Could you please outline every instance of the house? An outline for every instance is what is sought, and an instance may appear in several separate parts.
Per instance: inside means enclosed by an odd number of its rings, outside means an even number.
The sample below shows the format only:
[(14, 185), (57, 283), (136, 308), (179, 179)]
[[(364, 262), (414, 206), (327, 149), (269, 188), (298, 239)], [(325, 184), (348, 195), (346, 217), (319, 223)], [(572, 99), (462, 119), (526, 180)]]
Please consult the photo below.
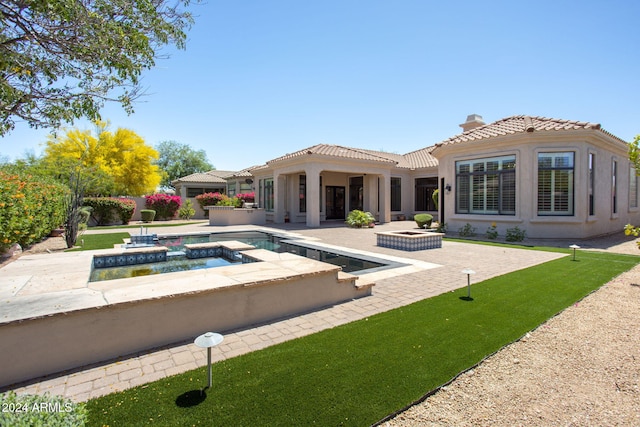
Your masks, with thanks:
[(431, 196), (438, 186), (437, 160), (430, 155), (430, 148), (419, 150), (405, 155), (326, 144), (319, 144), (268, 161), (265, 165), (252, 169), (258, 205), (267, 211), (267, 219), (275, 223), (291, 222), (304, 223), (310, 227), (318, 227), (321, 221), (334, 220), (344, 220), (348, 212), (356, 209), (371, 212), (379, 222), (391, 221), (394, 215), (411, 215), (418, 212), (437, 212)]
[(193, 198), (201, 194), (212, 192), (227, 193), (227, 188), (228, 184), (227, 179), (238, 173), (234, 171), (226, 171), (212, 170), (207, 172), (195, 173), (170, 182), (175, 189), (175, 194), (185, 198)]
[(526, 231), (527, 236), (538, 238), (585, 238), (621, 231), (627, 223), (638, 223), (640, 219), (638, 204), (638, 179), (633, 165), (628, 158), (628, 143), (601, 128), (600, 124), (521, 115), (509, 117), (486, 125), (478, 115), (471, 115), (461, 126), (464, 132), (435, 145), (431, 153), (438, 161), (438, 174), (441, 184), (441, 215), (452, 231), (456, 231), (468, 223), (482, 233), (493, 223), (497, 224), (498, 232), (504, 236), (507, 228), (518, 228)]
[[(482, 235), (494, 223), (500, 236), (504, 236), (507, 230), (517, 227), (532, 238), (586, 238), (621, 231), (627, 223), (640, 224), (640, 210), (638, 206), (638, 179), (633, 165), (628, 158), (628, 144), (594, 123), (521, 115), (511, 116), (486, 125), (479, 115), (473, 114), (461, 125), (463, 132), (434, 145), (405, 154), (400, 154), (327, 144), (319, 144), (269, 160), (265, 164), (220, 177), (230, 184), (229, 193), (256, 191), (256, 204), (266, 211), (268, 223), (294, 222), (317, 228), (322, 221), (343, 221), (351, 210), (357, 209), (370, 212), (382, 223), (421, 213), (429, 213), (446, 224), (449, 231), (455, 232), (468, 225)], [(440, 189), (437, 204), (432, 197), (436, 189)], [(196, 180), (191, 176), (178, 180), (186, 182)], [(190, 194), (195, 194), (195, 182)]]

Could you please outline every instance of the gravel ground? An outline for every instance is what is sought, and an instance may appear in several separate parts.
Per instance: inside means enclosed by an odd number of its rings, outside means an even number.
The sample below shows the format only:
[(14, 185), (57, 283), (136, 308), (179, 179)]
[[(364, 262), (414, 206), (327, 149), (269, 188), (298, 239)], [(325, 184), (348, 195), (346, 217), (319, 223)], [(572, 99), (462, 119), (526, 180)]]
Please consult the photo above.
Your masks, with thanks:
[(521, 340), (506, 347), (431, 396), (382, 425), (390, 426), (640, 426), (640, 265), (616, 278), (578, 303), (547, 322)]

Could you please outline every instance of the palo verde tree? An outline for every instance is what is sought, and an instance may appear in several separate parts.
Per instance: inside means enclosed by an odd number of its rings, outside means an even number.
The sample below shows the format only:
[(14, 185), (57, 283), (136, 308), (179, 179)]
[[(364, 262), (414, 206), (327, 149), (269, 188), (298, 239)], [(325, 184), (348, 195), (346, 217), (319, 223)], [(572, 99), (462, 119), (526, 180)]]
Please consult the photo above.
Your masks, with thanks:
[[(72, 181), (71, 171), (84, 175), (92, 176), (90, 182), (86, 182), (85, 195), (117, 195), (140, 196), (154, 191), (160, 182), (161, 178), (158, 167), (155, 163), (159, 154), (132, 130), (119, 128), (113, 133), (105, 122), (97, 122), (96, 135), (87, 130), (71, 129), (63, 135), (51, 135), (45, 149), (45, 154), (42, 161), (49, 172), (68, 182)], [(78, 163), (83, 167), (78, 171)]]
[(205, 150), (194, 150), (186, 144), (182, 144), (175, 141), (165, 141), (158, 144), (155, 149), (159, 152), (159, 157), (156, 163), (159, 167), (163, 176), (161, 185), (165, 187), (172, 187), (171, 182), (179, 178), (195, 173), (208, 171), (213, 169), (207, 158)]
[(132, 113), (132, 102), (141, 95), (140, 78), (143, 71), (154, 66), (163, 46), (174, 45), (182, 50), (185, 46), (186, 32), (193, 22), (192, 16), (182, 9), (189, 4), (189, 0), (170, 2), (166, 0), (0, 0), (0, 136), (10, 132), (17, 120), (27, 122), (30, 126), (58, 128), (63, 122), (71, 123), (81, 117), (98, 120), (100, 110), (106, 101), (118, 101), (128, 113)]

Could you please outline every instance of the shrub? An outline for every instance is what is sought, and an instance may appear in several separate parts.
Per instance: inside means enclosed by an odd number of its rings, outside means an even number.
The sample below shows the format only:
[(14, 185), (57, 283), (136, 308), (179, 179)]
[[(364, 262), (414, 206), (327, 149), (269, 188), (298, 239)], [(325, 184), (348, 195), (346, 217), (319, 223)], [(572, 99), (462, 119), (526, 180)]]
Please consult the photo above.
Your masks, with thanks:
[(184, 220), (188, 220), (192, 218), (195, 214), (195, 210), (190, 199), (186, 199), (185, 202), (180, 208), (178, 212), (178, 216), (182, 219)]
[(141, 215), (141, 220), (144, 222), (152, 222), (154, 219), (156, 214), (155, 210), (148, 209), (144, 209), (140, 211)]
[(37, 426), (58, 427), (66, 426), (64, 427), (84, 426), (87, 421), (87, 417), (88, 413), (84, 403), (75, 403), (68, 399), (58, 396), (42, 395), (17, 395), (14, 391), (10, 391), (4, 394), (0, 394), (0, 406), (2, 406), (2, 411), (0, 414), (0, 425), (4, 426), (25, 427)]
[(243, 202), (252, 203), (255, 201), (255, 192), (251, 192), (249, 193), (240, 193), (235, 196)]
[(521, 230), (517, 225), (516, 227), (507, 229), (506, 232), (505, 240), (509, 242), (518, 242), (523, 241), (526, 237), (526, 232), (525, 230)]
[(65, 186), (46, 179), (22, 173), (11, 173), (0, 170), (0, 252), (4, 251), (16, 242), (24, 248), (37, 242), (48, 235), (51, 231), (64, 223), (66, 214), (66, 198), (69, 192)]
[(488, 239), (494, 240), (497, 239), (498, 235), (497, 227), (495, 222), (493, 223), (492, 223), (490, 227), (488, 227), (486, 234)]
[(155, 210), (157, 219), (172, 219), (176, 216), (177, 212), (180, 207), (182, 202), (180, 196), (173, 196), (166, 194), (153, 194), (145, 197), (145, 208)]
[(131, 199), (110, 197), (89, 197), (83, 199), (83, 205), (92, 208), (91, 214), (91, 218), (95, 221), (97, 225), (108, 225), (117, 222), (125, 225), (129, 223), (135, 211), (136, 205), (135, 201)]
[(213, 206), (218, 205), (219, 202), (225, 198), (229, 198), (227, 196), (218, 192), (206, 193), (196, 196), (196, 200), (202, 209), (206, 206)]
[(476, 235), (475, 231), (476, 229), (477, 228), (471, 226), (471, 224), (467, 223), (466, 222), (465, 226), (459, 229), (459, 235), (463, 237), (472, 237)]
[(223, 194), (223, 198), (217, 203), (217, 206), (232, 206), (237, 208), (242, 207), (243, 202), (242, 201), (242, 200), (236, 197), (231, 198)]
[(413, 217), (419, 229), (420, 228), (429, 228), (431, 225), (433, 218), (433, 216), (429, 214), (424, 213), (422, 214), (417, 214)]
[(360, 228), (365, 226), (369, 226), (375, 222), (375, 218), (373, 216), (370, 212), (365, 212), (358, 210), (354, 210), (349, 213), (345, 222), (349, 227)]
[[(640, 234), (640, 227), (637, 227), (631, 224), (626, 224), (624, 230), (625, 235), (629, 236), (632, 235), (637, 238)], [(636, 243), (637, 245), (640, 249), (640, 241)]]
[(87, 229), (92, 210), (92, 208), (88, 206), (83, 206), (78, 209), (78, 231), (81, 233), (85, 231)]

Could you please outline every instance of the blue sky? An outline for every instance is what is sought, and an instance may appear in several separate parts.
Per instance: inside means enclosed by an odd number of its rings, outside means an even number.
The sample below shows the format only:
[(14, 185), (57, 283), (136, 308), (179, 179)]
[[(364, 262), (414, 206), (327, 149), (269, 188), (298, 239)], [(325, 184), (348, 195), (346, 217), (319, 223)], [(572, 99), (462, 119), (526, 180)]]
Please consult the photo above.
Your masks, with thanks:
[[(318, 143), (324, 143), (403, 153), (429, 146), (462, 132), (458, 126), (471, 113), (481, 114), (487, 123), (512, 115), (523, 114), (601, 123), (606, 130), (629, 142), (640, 132), (640, 36), (637, 21), (640, 16), (640, 2), (634, 0), (590, 1), (432, 1), (326, 0), (318, 1), (211, 0), (190, 6), (197, 20), (188, 34), (187, 50), (173, 52), (145, 74), (143, 82), (148, 94), (129, 117), (115, 104), (103, 109), (103, 118), (111, 121), (113, 128), (126, 127), (142, 135), (150, 146), (171, 139), (206, 151), (209, 161), (219, 170), (239, 170)], [(0, 141), (0, 155), (14, 160), (30, 150), (40, 155), (48, 132), (21, 125)], [(93, 128), (85, 122), (76, 122), (76, 128)]]

